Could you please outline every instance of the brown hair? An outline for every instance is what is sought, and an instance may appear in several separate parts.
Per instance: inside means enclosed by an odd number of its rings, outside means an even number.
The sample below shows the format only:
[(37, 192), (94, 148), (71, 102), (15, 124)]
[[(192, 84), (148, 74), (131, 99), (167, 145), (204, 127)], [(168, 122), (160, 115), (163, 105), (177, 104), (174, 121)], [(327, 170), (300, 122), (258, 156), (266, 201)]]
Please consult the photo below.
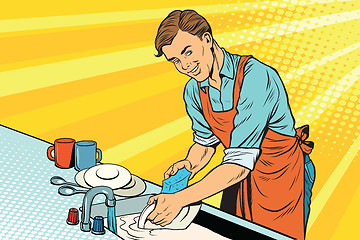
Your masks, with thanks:
[(161, 23), (159, 27), (155, 40), (155, 47), (158, 52), (158, 54), (154, 56), (159, 57), (163, 55), (162, 47), (166, 45), (170, 45), (178, 32), (179, 28), (182, 31), (187, 32), (193, 35), (195, 35), (202, 39), (202, 35), (206, 32), (209, 32), (212, 36), (212, 31), (210, 26), (206, 19), (193, 10), (185, 10), (183, 11), (179, 10), (175, 10), (168, 15)]

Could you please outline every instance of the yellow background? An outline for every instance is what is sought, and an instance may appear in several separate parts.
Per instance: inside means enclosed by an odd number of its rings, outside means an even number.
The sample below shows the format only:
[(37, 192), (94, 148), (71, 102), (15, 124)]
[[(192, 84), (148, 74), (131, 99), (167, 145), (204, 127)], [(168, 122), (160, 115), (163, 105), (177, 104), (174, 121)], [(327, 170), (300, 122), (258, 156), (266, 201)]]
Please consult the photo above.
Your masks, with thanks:
[[(313, 193), (313, 200), (308, 229), (307, 239), (360, 239), (359, 226), (360, 204), (360, 163), (359, 158), (360, 134), (360, 0), (325, 0), (233, 1), (229, 0), (137, 1), (78, 1), (34, 1), (2, 1), (0, 9), (0, 124), (51, 142), (60, 137), (71, 137), (78, 140), (93, 139), (103, 151), (103, 163), (117, 163), (127, 167), (133, 173), (159, 184), (166, 169), (174, 162), (184, 158), (192, 141), (191, 121), (187, 118), (182, 97), (183, 89), (188, 77), (179, 74), (171, 64), (155, 57), (154, 38), (160, 21), (174, 9), (194, 9), (204, 16), (212, 26), (215, 40), (232, 53), (250, 54), (277, 69), (285, 84), (297, 126), (310, 124), (310, 139), (316, 143), (311, 157), (315, 164), (317, 172)], [(220, 163), (223, 153), (220, 147), (214, 159), (193, 181), (199, 180), (213, 167)], [(205, 201), (219, 207), (220, 193)]]

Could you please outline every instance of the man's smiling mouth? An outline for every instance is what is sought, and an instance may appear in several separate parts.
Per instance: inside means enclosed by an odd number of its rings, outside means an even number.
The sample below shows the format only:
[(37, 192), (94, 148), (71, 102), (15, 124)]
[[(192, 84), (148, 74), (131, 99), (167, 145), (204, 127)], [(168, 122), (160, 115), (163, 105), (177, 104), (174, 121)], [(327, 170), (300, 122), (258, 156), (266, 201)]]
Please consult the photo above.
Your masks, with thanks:
[(189, 72), (191, 73), (195, 73), (197, 70), (199, 66), (199, 64), (198, 64)]

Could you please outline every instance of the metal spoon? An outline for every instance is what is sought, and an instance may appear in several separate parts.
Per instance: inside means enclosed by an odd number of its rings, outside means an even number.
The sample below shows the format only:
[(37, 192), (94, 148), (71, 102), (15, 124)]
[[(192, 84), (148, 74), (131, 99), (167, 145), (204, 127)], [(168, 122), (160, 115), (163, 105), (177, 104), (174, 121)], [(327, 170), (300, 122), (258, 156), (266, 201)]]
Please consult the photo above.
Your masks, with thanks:
[(64, 184), (80, 187), (82, 187), (78, 185), (78, 184), (70, 182), (67, 182), (66, 180), (59, 176), (53, 176), (50, 180), (51, 184), (56, 185), (64, 185)]
[(76, 194), (85, 193), (88, 191), (86, 190), (79, 190), (74, 188), (70, 186), (62, 186), (58, 189), (58, 193), (61, 195), (66, 196), (70, 196)]

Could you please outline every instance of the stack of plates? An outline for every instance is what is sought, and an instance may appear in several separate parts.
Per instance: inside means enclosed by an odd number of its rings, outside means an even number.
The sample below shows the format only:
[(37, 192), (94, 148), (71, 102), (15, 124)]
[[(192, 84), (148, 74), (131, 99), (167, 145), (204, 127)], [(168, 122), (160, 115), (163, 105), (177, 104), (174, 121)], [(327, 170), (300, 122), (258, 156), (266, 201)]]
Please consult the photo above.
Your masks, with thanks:
[(75, 181), (81, 186), (86, 188), (90, 188), (100, 186), (106, 186), (112, 188), (115, 195), (128, 197), (133, 196), (139, 195), (145, 191), (146, 186), (143, 180), (136, 176), (131, 174), (127, 169), (121, 166), (113, 164), (100, 164), (81, 171), (77, 173), (75, 177)]

